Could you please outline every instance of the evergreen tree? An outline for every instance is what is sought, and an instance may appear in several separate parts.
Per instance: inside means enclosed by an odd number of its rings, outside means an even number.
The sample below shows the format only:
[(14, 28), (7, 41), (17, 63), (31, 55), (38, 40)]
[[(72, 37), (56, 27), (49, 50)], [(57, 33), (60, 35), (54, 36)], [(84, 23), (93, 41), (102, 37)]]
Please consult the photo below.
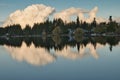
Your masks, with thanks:
[(75, 26), (79, 27), (80, 25), (79, 17), (77, 15), (76, 23), (78, 24)]

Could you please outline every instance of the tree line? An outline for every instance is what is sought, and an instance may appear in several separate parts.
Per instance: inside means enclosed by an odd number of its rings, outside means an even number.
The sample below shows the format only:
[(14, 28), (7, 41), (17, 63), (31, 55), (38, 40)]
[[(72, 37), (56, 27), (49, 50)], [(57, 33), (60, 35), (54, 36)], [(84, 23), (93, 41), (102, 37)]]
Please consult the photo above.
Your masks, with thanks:
[(0, 31), (0, 36), (24, 36), (22, 35), (27, 36), (33, 35), (36, 36), (57, 35), (76, 35), (74, 36), (86, 35), (94, 33), (99, 34), (104, 34), (102, 33), (109, 34), (115, 34), (119, 35), (120, 33), (120, 24), (115, 21), (112, 20), (112, 16), (109, 17), (109, 21), (108, 23), (106, 22), (102, 22), (98, 24), (96, 20), (96, 18), (94, 18), (94, 19), (91, 23), (87, 23), (85, 20), (83, 23), (82, 19), (80, 22), (79, 17), (77, 17), (76, 21), (73, 21), (69, 23), (64, 22), (63, 20), (59, 18), (60, 19), (55, 19), (52, 21), (51, 22), (48, 18), (45, 22), (41, 23), (35, 23), (33, 27), (32, 28), (28, 25), (26, 25), (26, 26), (23, 30), (19, 24), (10, 25), (3, 28), (1, 26)]

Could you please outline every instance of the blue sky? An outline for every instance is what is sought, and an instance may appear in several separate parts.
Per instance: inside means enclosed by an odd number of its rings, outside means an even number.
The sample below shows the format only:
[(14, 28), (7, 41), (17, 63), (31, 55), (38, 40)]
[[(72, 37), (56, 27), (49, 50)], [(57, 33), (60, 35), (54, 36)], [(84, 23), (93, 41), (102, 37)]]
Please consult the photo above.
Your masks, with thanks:
[(4, 21), (9, 15), (11, 13), (18, 9), (23, 9), (30, 5), (35, 4), (42, 4), (54, 7), (56, 10), (57, 11), (63, 10), (68, 8), (70, 7), (74, 7), (86, 9), (90, 10), (91, 9), (96, 6), (98, 6), (99, 10), (99, 13), (98, 11), (97, 16), (104, 17), (106, 18), (110, 16), (111, 14), (114, 17), (120, 17), (120, 9), (119, 11), (120, 5), (120, 0), (0, 0), (0, 21)]

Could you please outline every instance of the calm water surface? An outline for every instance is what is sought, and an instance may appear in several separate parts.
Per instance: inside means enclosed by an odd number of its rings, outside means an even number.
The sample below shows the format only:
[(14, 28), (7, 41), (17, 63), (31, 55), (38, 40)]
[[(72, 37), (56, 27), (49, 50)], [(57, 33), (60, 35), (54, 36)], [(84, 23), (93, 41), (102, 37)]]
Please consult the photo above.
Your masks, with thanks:
[[(120, 43), (114, 46), (112, 46), (112, 50), (110, 49), (110, 45), (106, 43), (105, 45), (99, 44), (101, 43), (96, 43), (96, 44), (95, 48), (92, 43), (87, 43), (87, 45), (85, 46), (80, 44), (75, 46), (71, 46), (67, 45), (62, 48), (61, 50), (52, 48), (51, 47), (48, 51), (46, 48), (42, 47), (35, 47), (33, 43), (29, 46), (26, 45), (23, 41), (21, 47), (17, 47), (9, 46), (6, 45), (0, 46), (0, 80), (9, 80), (7, 79), (16, 80), (81, 80), (120, 80)], [(79, 46), (79, 50), (78, 48)]]

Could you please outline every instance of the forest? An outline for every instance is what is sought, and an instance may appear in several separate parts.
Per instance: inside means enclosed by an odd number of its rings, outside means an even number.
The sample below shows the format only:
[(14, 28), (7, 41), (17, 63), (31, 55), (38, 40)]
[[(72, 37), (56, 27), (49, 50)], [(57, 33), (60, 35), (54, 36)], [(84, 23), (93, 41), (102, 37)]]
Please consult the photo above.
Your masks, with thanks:
[(42, 47), (47, 48), (45, 49), (49, 51), (52, 47), (53, 48), (56, 50), (62, 50), (66, 45), (75, 47), (77, 45), (78, 52), (79, 50), (80, 45), (84, 45), (85, 47), (88, 43), (92, 43), (96, 49), (96, 44), (99, 43), (103, 45), (109, 44), (110, 51), (112, 51), (112, 46), (119, 44), (120, 38), (119, 39), (120, 33), (120, 24), (115, 21), (112, 20), (112, 16), (109, 17), (109, 21), (108, 23), (104, 22), (98, 24), (96, 21), (95, 17), (94, 20), (90, 23), (79, 21), (79, 17), (77, 17), (76, 21), (75, 21), (68, 23), (63, 22), (62, 19), (55, 19), (52, 21), (51, 22), (48, 18), (44, 23), (33, 24), (35, 25), (31, 28), (28, 24), (23, 30), (19, 24), (7, 26), (3, 28), (2, 26), (0, 29), (0, 45), (4, 45), (16, 47), (21, 47), (23, 42), (25, 42), (28, 47), (32, 44), (34, 44), (35, 47)]
[(102, 22), (98, 24), (96, 21), (96, 18), (94, 18), (94, 20), (90, 23), (88, 23), (84, 21), (85, 22), (79, 20), (79, 17), (77, 17), (76, 21), (73, 21), (69, 23), (63, 22), (63, 20), (59, 18), (60, 19), (55, 19), (52, 21), (51, 22), (48, 18), (44, 23), (35, 23), (33, 27), (31, 28), (28, 24), (23, 30), (19, 24), (10, 25), (3, 28), (4, 27), (0, 27), (0, 37), (12, 37), (10, 36), (19, 37), (23, 37), (23, 36), (25, 37), (46, 36), (46, 37), (51, 36), (55, 36), (59, 35), (64, 36), (71, 36), (69, 35), (76, 36), (120, 36), (120, 23), (118, 23), (112, 19), (112, 16), (109, 16), (109, 20), (108, 24), (107, 22)]

